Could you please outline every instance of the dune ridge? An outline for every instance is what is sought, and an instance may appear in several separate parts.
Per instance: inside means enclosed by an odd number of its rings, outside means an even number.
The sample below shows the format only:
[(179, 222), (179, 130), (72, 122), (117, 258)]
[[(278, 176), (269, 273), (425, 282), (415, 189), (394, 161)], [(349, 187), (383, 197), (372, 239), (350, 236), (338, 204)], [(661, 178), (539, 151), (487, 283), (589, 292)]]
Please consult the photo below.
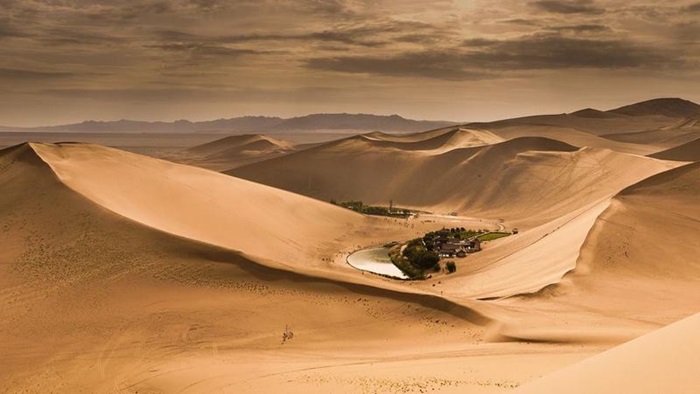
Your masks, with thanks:
[(624, 106), (607, 112), (635, 117), (637, 116), (660, 115), (672, 118), (682, 118), (700, 114), (700, 105), (684, 99), (676, 98), (658, 98)]
[(284, 155), (301, 148), (289, 142), (258, 134), (246, 134), (244, 135), (234, 135), (226, 137), (200, 145), (195, 146), (176, 153), (162, 157), (168, 160), (218, 171), (226, 170)]
[[(700, 219), (700, 204), (696, 196), (700, 193), (700, 163), (693, 163), (654, 175), (624, 189), (614, 198), (611, 206), (603, 215), (597, 224), (586, 252), (590, 254), (581, 260), (582, 270), (588, 274), (623, 269), (627, 277), (634, 277), (645, 273), (649, 274), (700, 279), (700, 268), (694, 256), (700, 248), (700, 229), (696, 226)], [(646, 253), (643, 245), (657, 245), (653, 253)], [(630, 265), (628, 261), (635, 261), (634, 266)], [(634, 237), (630, 236), (630, 231), (634, 231)], [(614, 247), (616, 243), (621, 246)]]
[(651, 155), (649, 156), (659, 159), (681, 161), (700, 161), (700, 137), (698, 138), (686, 143)]
[[(700, 168), (697, 162), (672, 169), (647, 178), (622, 190), (609, 202), (609, 206), (595, 219), (580, 247), (574, 269), (567, 273), (562, 280), (531, 295), (498, 301), (498, 303), (520, 313), (541, 314), (526, 324), (516, 324), (517, 320), (504, 323), (498, 334), (508, 337), (533, 340), (586, 341), (614, 341), (627, 340), (698, 312), (700, 301), (697, 284), (700, 279), (700, 266), (697, 261), (697, 252), (700, 248), (700, 206), (697, 196), (700, 191)], [(587, 319), (595, 315), (600, 328), (590, 327)], [(554, 318), (546, 312), (559, 309), (560, 314)], [(552, 253), (559, 253), (557, 248), (551, 248)]]
[(251, 150), (260, 151), (277, 148), (284, 149), (288, 149), (292, 147), (290, 143), (264, 135), (256, 134), (248, 134), (244, 135), (237, 135), (225, 137), (217, 140), (187, 149), (188, 152), (206, 155), (225, 154), (232, 150), (237, 153), (240, 150)]
[(303, 258), (303, 243), (313, 243), (362, 223), (363, 218), (353, 212), (289, 193), (205, 170), (176, 164), (95, 145), (69, 144), (31, 144), (32, 149), (46, 162), (66, 185), (103, 207), (130, 219), (173, 234), (236, 250), (246, 250), (253, 255), (281, 262)]
[[(217, 217), (198, 216), (199, 221), (206, 222), (212, 228), (208, 234), (198, 233), (201, 228), (174, 227), (168, 222), (141, 215), (144, 209), (151, 209), (156, 215), (168, 216), (174, 212), (172, 208), (154, 209), (149, 205), (142, 207), (120, 205), (126, 198), (118, 192), (123, 191), (138, 204), (149, 202), (134, 194), (132, 185), (143, 183), (121, 165), (125, 155), (131, 156), (130, 161), (143, 160), (139, 168), (165, 166), (165, 172), (162, 167), (156, 170), (161, 173), (167, 172), (169, 166), (179, 166), (158, 160), (94, 145), (76, 144), (54, 145), (32, 143), (15, 148), (35, 162), (39, 160), (50, 168), (53, 176), (69, 188), (98, 206), (140, 225), (167, 234), (212, 247), (214, 252), (233, 254), (246, 263), (239, 268), (256, 276), (271, 280), (283, 277), (291, 281), (330, 283), (343, 287), (348, 287), (362, 294), (367, 292), (392, 298), (410, 299), (471, 320), (486, 323), (488, 319), (474, 310), (444, 298), (419, 292), (397, 291), (398, 286), (375, 287), (366, 282), (314, 266), (310, 260), (313, 256), (301, 254), (298, 261), (288, 257), (294, 255), (293, 248), (298, 246), (301, 237), (307, 237), (307, 233), (299, 229), (293, 231), (295, 238), (290, 240), (272, 233), (264, 248), (256, 249), (258, 244), (250, 240), (258, 236), (250, 225), (245, 228), (246, 237), (236, 234), (235, 243), (227, 242), (230, 238), (218, 238), (212, 233), (222, 225), (216, 221), (229, 222), (248, 219), (238, 213), (254, 216), (258, 213), (246, 207), (235, 206), (228, 210), (219, 210)], [(194, 168), (181, 166), (178, 172), (192, 171), (190, 177), (200, 176), (213, 177), (227, 183), (241, 183), (235, 191), (263, 206), (268, 214), (280, 219), (294, 211), (297, 215), (290, 219), (299, 226), (318, 227), (312, 231), (324, 232), (326, 237), (334, 237), (320, 217), (319, 212), (329, 213), (340, 222), (345, 232), (351, 231), (352, 226), (367, 220), (354, 212), (282, 191)], [(108, 191), (93, 193), (92, 187), (100, 186), (103, 173), (87, 174), (93, 166), (93, 156), (98, 156), (103, 162), (112, 162), (113, 167), (105, 165), (102, 171), (114, 175), (121, 171), (128, 180)], [(275, 204), (270, 204), (260, 195), (271, 195), (276, 198), (280, 192), (287, 201), (297, 198), (302, 199), (303, 204), (317, 204), (322, 208), (309, 212), (300, 212), (296, 206), (279, 206), (279, 199), (274, 199)], [(286, 258), (269, 254), (277, 242), (282, 245), (280, 249)], [(197, 202), (198, 197), (182, 192), (182, 198), (188, 202)], [(274, 212), (269, 206), (275, 206), (284, 210), (284, 214)], [(307, 215), (309, 220), (306, 224), (300, 220), (298, 215)], [(177, 220), (186, 222), (189, 218), (177, 217)], [(308, 237), (307, 243), (319, 242)], [(112, 175), (110, 182), (119, 183)], [(183, 181), (191, 190), (193, 185)], [(75, 178), (82, 178), (80, 183), (75, 182)], [(158, 189), (169, 188), (160, 184)], [(143, 190), (144, 195), (153, 190)], [(207, 203), (221, 208), (211, 201)], [(286, 226), (285, 232), (293, 232)]]
[[(437, 138), (446, 145), (457, 131), (451, 130), (425, 140), (408, 139), (407, 145), (420, 144), (423, 150), (398, 149), (399, 142), (386, 143), (359, 137), (322, 145), (305, 151), (235, 169), (224, 173), (327, 201), (358, 199), (370, 203), (387, 205), (390, 199), (397, 204), (424, 210), (445, 212), (458, 211), (473, 216), (500, 218), (512, 221), (530, 219), (531, 223), (540, 224), (619, 190), (650, 175), (663, 171), (674, 166), (663, 162), (603, 149), (579, 148), (559, 141), (541, 137), (520, 137), (489, 145), (446, 149), (434, 143)], [(426, 150), (425, 141), (429, 141), (433, 150)], [(633, 161), (637, 166), (621, 165)]]

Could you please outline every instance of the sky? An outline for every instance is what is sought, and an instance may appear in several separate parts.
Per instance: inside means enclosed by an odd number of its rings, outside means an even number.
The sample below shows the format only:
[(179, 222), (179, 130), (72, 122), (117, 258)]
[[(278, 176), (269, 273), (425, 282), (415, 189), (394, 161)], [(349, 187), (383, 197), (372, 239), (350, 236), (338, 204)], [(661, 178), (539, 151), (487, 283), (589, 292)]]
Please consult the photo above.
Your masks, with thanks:
[(481, 121), (535, 114), (568, 112), (587, 107), (608, 109), (656, 97), (680, 97), (700, 103), (700, 1), (543, 0), (539, 1), (445, 0), (232, 0), (0, 0), (0, 125), (37, 126), (93, 120), (203, 120), (250, 115), (298, 116), (313, 113), (360, 113), (395, 114), (414, 119)]

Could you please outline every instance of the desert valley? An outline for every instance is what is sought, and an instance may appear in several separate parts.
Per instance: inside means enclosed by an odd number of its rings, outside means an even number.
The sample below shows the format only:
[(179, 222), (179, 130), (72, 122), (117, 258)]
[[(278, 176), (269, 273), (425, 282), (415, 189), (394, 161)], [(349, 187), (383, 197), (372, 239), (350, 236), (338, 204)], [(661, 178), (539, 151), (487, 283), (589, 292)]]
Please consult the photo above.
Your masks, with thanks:
[(365, 394), (385, 393), (700, 394), (700, 0), (429, 0), (0, 0), (0, 393)]
[[(7, 130), (0, 134), (0, 388), (5, 392), (116, 392), (127, 393), (290, 392), (305, 393), (352, 392), (694, 393), (700, 390), (700, 144), (700, 105), (681, 99), (656, 99), (609, 110), (586, 109), (566, 114), (531, 116), (497, 121), (447, 125), (402, 124), (394, 128), (395, 118), (380, 124), (347, 120), (335, 129), (330, 115), (293, 122), (288, 126), (264, 125), (258, 133), (223, 129), (167, 132), (169, 127), (137, 133), (65, 126), (62, 130)], [(347, 260), (356, 251), (408, 242), (445, 227), (505, 236), (481, 238), (481, 252), (441, 260), (419, 280), (403, 280), (356, 269)], [(383, 215), (366, 214), (341, 206), (345, 200), (383, 208)]]

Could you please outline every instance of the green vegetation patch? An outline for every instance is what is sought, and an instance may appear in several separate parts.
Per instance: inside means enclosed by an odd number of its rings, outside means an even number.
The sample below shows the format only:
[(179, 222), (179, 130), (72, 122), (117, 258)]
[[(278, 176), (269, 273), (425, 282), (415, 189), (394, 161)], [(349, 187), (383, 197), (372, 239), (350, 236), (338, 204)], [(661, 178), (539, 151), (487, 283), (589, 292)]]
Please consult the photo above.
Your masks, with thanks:
[(393, 208), (381, 206), (372, 206), (366, 205), (361, 201), (342, 201), (330, 200), (330, 203), (336, 205), (352, 210), (359, 213), (378, 216), (402, 217), (404, 218), (409, 216), (413, 213), (410, 209), (394, 207)]
[(490, 241), (501, 238), (506, 237), (511, 235), (511, 233), (509, 232), (493, 232), (489, 233), (477, 236), (478, 239), (483, 242), (486, 241)]
[(425, 275), (424, 270), (418, 268), (412, 265), (410, 261), (402, 255), (401, 250), (401, 245), (396, 245), (389, 250), (389, 255), (393, 264), (403, 272), (410, 279), (415, 280), (419, 280), (426, 279)]

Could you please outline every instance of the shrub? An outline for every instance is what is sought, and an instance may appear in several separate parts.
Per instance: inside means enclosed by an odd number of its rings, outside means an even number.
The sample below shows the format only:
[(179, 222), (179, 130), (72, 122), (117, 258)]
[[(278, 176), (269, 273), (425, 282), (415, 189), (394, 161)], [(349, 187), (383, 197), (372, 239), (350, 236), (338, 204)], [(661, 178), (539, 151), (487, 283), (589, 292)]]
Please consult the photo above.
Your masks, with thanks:
[(400, 250), (402, 245), (396, 245), (389, 250), (389, 255), (393, 264), (397, 267), (411, 279), (415, 280), (420, 279), (426, 279), (423, 271), (417, 268), (408, 260), (401, 256)]
[(438, 254), (432, 251), (426, 251), (421, 254), (419, 258), (413, 263), (421, 268), (426, 269), (432, 268), (436, 266), (439, 262), (439, 258)]
[(456, 272), (457, 268), (456, 269), (456, 264), (452, 261), (447, 261), (445, 265), (447, 270), (449, 274)]

